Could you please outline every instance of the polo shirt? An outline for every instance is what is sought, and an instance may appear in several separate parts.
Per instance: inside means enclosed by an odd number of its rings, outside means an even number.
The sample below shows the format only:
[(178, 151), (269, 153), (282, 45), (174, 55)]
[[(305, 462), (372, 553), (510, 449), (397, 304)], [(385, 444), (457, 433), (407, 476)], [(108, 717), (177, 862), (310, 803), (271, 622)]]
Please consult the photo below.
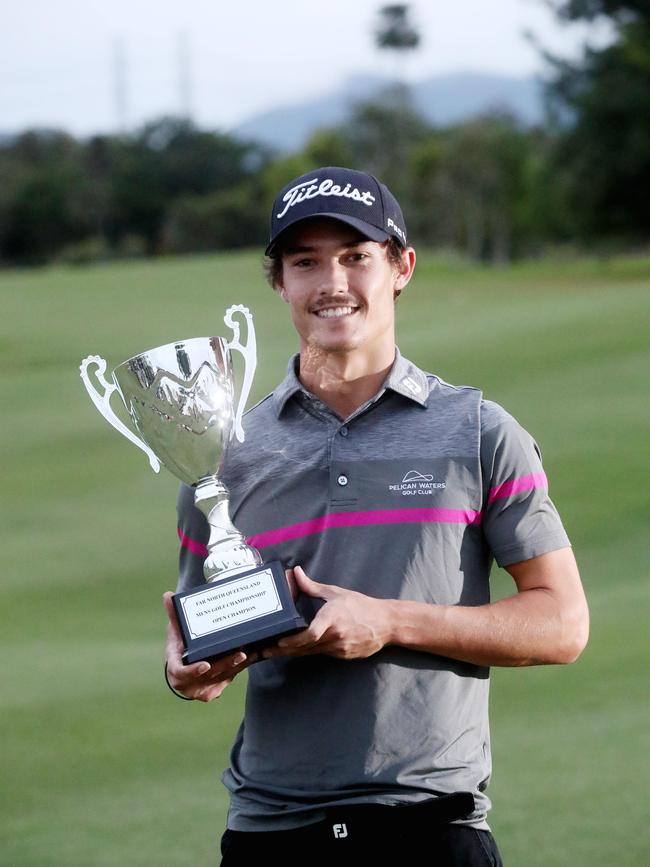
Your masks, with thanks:
[[(397, 351), (393, 366), (379, 392), (345, 420), (303, 387), (298, 378), (299, 356), (292, 357), (283, 383), (244, 416), (245, 442), (231, 441), (218, 473), (230, 491), (231, 521), (268, 560), (278, 558), (287, 567), (301, 565), (310, 577), (379, 598), (468, 606), (489, 603), (489, 575), (494, 558), (501, 567), (570, 545), (550, 496), (539, 450), (531, 436), (501, 406), (484, 399), (477, 388), (453, 386), (415, 366)], [(490, 804), (486, 791), (491, 771), (488, 713), (489, 668), (397, 646), (388, 646), (366, 659), (343, 660), (323, 655), (263, 660), (249, 668), (245, 713), (223, 779), (231, 798), (228, 826), (235, 830), (280, 830), (322, 819), (324, 807), (357, 803), (404, 804), (456, 791), (472, 791), (476, 810), (465, 822), (483, 829)], [(178, 530), (181, 541), (179, 592), (203, 582), (202, 563), (207, 552), (208, 524), (193, 502), (193, 488), (182, 485), (178, 502)], [(300, 596), (296, 607), (309, 620), (323, 601)]]

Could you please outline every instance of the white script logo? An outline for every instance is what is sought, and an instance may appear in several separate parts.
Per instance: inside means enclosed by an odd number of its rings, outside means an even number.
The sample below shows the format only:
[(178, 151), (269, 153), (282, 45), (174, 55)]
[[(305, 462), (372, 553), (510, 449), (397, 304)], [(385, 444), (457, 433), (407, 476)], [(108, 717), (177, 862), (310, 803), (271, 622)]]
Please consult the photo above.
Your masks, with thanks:
[(348, 836), (347, 828), (345, 822), (340, 824), (334, 824), (333, 828), (334, 838), (344, 838)]
[(416, 470), (410, 470), (405, 475), (400, 484), (389, 485), (388, 490), (393, 493), (398, 493), (404, 496), (409, 496), (426, 495), (430, 494), (435, 490), (446, 489), (446, 482), (433, 482), (434, 477), (430, 474), (423, 474)]
[(361, 192), (355, 187), (348, 183), (343, 188), (331, 179), (325, 179), (319, 183), (319, 178), (314, 178), (290, 188), (283, 197), (283, 202), (286, 202), (286, 206), (280, 213), (276, 214), (276, 219), (281, 219), (287, 212), (291, 208), (303, 201), (321, 196), (333, 196), (349, 198), (362, 203), (370, 207), (374, 203), (375, 198), (370, 191)]

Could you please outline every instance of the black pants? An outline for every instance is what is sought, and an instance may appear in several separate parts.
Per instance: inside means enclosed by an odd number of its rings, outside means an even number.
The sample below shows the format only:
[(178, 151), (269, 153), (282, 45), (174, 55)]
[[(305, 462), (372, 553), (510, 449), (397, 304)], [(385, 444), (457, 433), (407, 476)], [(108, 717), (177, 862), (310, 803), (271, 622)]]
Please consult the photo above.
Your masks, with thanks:
[(225, 831), (221, 841), (222, 867), (246, 867), (260, 863), (279, 864), (283, 867), (307, 867), (328, 862), (335, 867), (362, 867), (367, 864), (377, 867), (399, 864), (411, 857), (427, 867), (503, 867), (497, 846), (490, 832), (450, 823), (452, 819), (468, 815), (467, 800), (471, 795), (459, 793), (422, 804), (402, 807), (375, 805), (351, 806), (339, 809), (328, 809), (326, 820), (288, 831), (252, 832)]

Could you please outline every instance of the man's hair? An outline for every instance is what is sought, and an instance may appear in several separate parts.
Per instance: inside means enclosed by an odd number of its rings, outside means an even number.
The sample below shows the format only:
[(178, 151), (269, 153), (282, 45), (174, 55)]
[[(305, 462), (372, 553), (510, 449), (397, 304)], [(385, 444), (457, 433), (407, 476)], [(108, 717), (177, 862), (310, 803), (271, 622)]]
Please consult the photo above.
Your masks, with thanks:
[[(267, 280), (272, 288), (276, 290), (281, 282), (283, 265), (282, 260), (283, 251), (282, 247), (279, 243), (276, 247), (274, 256), (264, 256), (263, 269)], [(391, 236), (385, 243), (386, 249), (386, 256), (389, 263), (397, 269), (401, 269), (403, 258), (402, 256), (404, 249), (396, 238)]]

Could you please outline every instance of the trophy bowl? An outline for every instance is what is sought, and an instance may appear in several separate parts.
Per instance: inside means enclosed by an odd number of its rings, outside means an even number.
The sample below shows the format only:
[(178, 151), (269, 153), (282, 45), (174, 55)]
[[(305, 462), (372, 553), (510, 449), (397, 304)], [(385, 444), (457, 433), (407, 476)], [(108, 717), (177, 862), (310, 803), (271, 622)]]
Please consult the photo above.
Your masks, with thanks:
[(166, 468), (184, 482), (194, 486), (200, 479), (213, 475), (218, 467), (225, 447), (230, 438), (234, 421), (234, 390), (230, 356), (226, 342), (218, 337), (189, 339), (159, 347), (128, 359), (113, 370), (112, 377), (134, 424), (143, 439)]

